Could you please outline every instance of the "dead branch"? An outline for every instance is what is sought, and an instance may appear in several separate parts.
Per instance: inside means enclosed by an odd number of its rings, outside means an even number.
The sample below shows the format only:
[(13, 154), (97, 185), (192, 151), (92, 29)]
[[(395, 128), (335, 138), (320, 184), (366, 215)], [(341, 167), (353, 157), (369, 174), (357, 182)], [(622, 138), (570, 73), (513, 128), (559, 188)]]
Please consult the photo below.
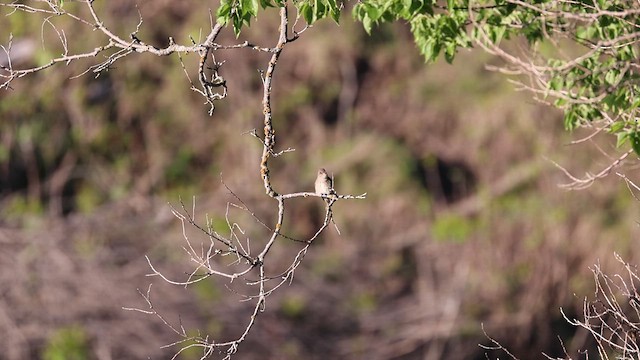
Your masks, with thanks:
[[(201, 348), (203, 359), (217, 353), (223, 354), (226, 360), (237, 352), (240, 345), (247, 337), (260, 315), (265, 309), (267, 298), (285, 284), (290, 284), (309, 249), (333, 220), (333, 206), (338, 200), (366, 199), (366, 193), (360, 195), (338, 194), (320, 194), (313, 192), (278, 193), (273, 187), (270, 176), (269, 159), (287, 153), (290, 149), (278, 152), (274, 151), (276, 143), (271, 101), (274, 72), (282, 52), (287, 44), (297, 39), (304, 30), (298, 32), (294, 30), (290, 36), (288, 9), (286, 5), (279, 9), (280, 21), (277, 44), (272, 48), (258, 48), (272, 54), (265, 71), (262, 72), (263, 94), (262, 104), (264, 137), (260, 138), (255, 131), (251, 132), (263, 145), (259, 168), (266, 195), (277, 202), (276, 218), (273, 225), (262, 219), (223, 182), (229, 192), (241, 205), (228, 203), (225, 218), (229, 233), (226, 237), (214, 229), (209, 220), (204, 226), (197, 223), (195, 197), (190, 210), (181, 200), (180, 209), (172, 208), (172, 212), (181, 223), (185, 243), (183, 250), (194, 266), (185, 279), (177, 280), (171, 278), (155, 267), (148, 256), (147, 260), (152, 272), (148, 276), (157, 277), (170, 284), (186, 287), (212, 277), (222, 278), (228, 282), (228, 289), (252, 304), (251, 314), (246, 321), (243, 332), (233, 339), (222, 340), (204, 335), (191, 336), (180, 326), (170, 323), (155, 311), (150, 296), (150, 288), (145, 295), (141, 293), (149, 309), (130, 308), (126, 309), (156, 316), (178, 336), (178, 340), (165, 346), (180, 346), (173, 359), (188, 348)], [(282, 233), (287, 202), (306, 197), (317, 197), (329, 200), (322, 225), (308, 238), (303, 240), (294, 239)], [(292, 258), (285, 269), (274, 274), (268, 259), (272, 249), (280, 243), (280, 238), (298, 241), (303, 245)], [(267, 231), (261, 240), (241, 239), (246, 233), (239, 224), (231, 220), (230, 211), (232, 207), (248, 213), (259, 228)], [(214, 26), (210, 35), (200, 48), (203, 57), (220, 48), (213, 42), (221, 28)], [(195, 229), (208, 240), (199, 245), (190, 238), (189, 229)], [(160, 49), (152, 49), (137, 40), (132, 48), (144, 50), (156, 54)], [(244, 288), (244, 292), (235, 291), (229, 286), (238, 280)], [(249, 41), (226, 48), (251, 47)], [(112, 34), (107, 34), (117, 46), (123, 46)], [(200, 77), (201, 87), (213, 86)], [(201, 75), (203, 65), (201, 61), (199, 71)], [(93, 20), (98, 21), (96, 14)], [(101, 27), (102, 32), (108, 31)]]

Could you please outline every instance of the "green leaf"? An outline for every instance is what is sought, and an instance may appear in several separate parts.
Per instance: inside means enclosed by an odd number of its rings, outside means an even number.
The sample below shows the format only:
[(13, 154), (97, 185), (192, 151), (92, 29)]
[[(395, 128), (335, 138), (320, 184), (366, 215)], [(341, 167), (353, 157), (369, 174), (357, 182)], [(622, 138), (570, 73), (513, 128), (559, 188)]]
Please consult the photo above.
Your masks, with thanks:
[(339, 20), (341, 12), (341, 10), (340, 6), (337, 2), (337, 0), (329, 0), (327, 1), (329, 10), (329, 14), (334, 21), (338, 24), (339, 24)]
[(605, 80), (608, 85), (613, 85), (616, 83), (619, 72), (618, 70), (612, 69), (605, 74)]
[(258, 10), (259, 4), (258, 0), (240, 0), (241, 11), (243, 14), (243, 19), (246, 15), (255, 16), (256, 16)]
[(314, 23), (319, 20), (325, 17), (326, 11), (326, 6), (323, 0), (314, 0), (314, 11), (312, 12), (313, 16), (312, 17), (312, 23)]
[(627, 132), (621, 132), (616, 134), (617, 139), (616, 143), (616, 147), (620, 147), (627, 141), (629, 137), (629, 133)]
[(452, 63), (455, 57), (457, 49), (457, 47), (455, 43), (448, 43), (445, 49), (445, 59), (448, 63)]
[(624, 127), (625, 126), (624, 122), (620, 121), (618, 121), (614, 123), (609, 127), (609, 132), (612, 133), (617, 133), (621, 131)]
[(340, 16), (341, 12), (339, 8), (334, 10), (333, 9), (330, 11), (330, 15), (333, 20), (338, 24), (339, 24)]
[(308, 2), (305, 2), (301, 5), (299, 10), (307, 24), (312, 24), (313, 20), (313, 10), (311, 6)]
[(233, 25), (234, 33), (236, 36), (236, 38), (240, 34), (243, 22), (243, 20), (241, 16), (238, 16), (240, 15), (236, 13), (232, 15)]
[(365, 9), (368, 16), (371, 20), (375, 22), (378, 21), (383, 13), (380, 8), (378, 8), (370, 5), (365, 8)]
[(561, 108), (565, 106), (568, 102), (566, 99), (562, 98), (558, 98), (554, 100), (554, 106), (558, 108)]
[(434, 61), (438, 54), (434, 52), (435, 46), (435, 41), (430, 40), (426, 40), (428, 41), (425, 41), (422, 47), (420, 48), (421, 52), (427, 61)]
[(566, 130), (573, 130), (577, 127), (578, 123), (577, 119), (578, 119), (576, 112), (575, 107), (570, 107), (565, 111), (564, 122), (564, 126)]
[(365, 16), (362, 21), (364, 27), (366, 32), (370, 35), (371, 34), (373, 22), (369, 16)]
[(596, 35), (597, 31), (596, 27), (591, 26), (587, 26), (585, 27), (578, 27), (576, 30), (576, 37), (582, 40), (587, 40), (591, 39)]
[(548, 84), (549, 89), (552, 90), (556, 91), (561, 89), (564, 81), (563, 77), (557, 76), (551, 79)]
[(504, 36), (504, 35), (506, 31), (506, 27), (504, 26), (496, 26), (498, 27), (493, 27), (493, 28), (490, 34), (491, 35), (491, 39), (494, 44), (498, 45)]
[(221, 24), (225, 25), (230, 21), (231, 6), (229, 2), (227, 1), (228, 2), (223, 2), (221, 6), (218, 9), (216, 15), (217, 22)]
[(638, 132), (634, 131), (629, 134), (630, 143), (633, 150), (637, 155), (640, 155), (640, 132)]

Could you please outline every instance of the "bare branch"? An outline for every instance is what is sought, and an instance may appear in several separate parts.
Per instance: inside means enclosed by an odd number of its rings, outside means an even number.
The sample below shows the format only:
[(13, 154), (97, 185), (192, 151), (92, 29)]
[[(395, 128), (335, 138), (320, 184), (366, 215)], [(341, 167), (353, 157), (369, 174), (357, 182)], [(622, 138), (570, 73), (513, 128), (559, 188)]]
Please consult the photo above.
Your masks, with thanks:
[(584, 177), (580, 178), (573, 175), (565, 168), (552, 160), (549, 160), (568, 177), (572, 181), (560, 185), (562, 188), (574, 190), (579, 190), (587, 188), (593, 184), (596, 180), (601, 179), (609, 175), (613, 170), (621, 165), (624, 159), (634, 152), (632, 148), (621, 155), (606, 167), (595, 174), (590, 173), (586, 173)]
[(583, 305), (583, 320), (569, 319), (563, 311), (562, 314), (569, 323), (587, 330), (592, 337), (597, 341), (599, 354), (602, 359), (610, 359), (609, 354), (616, 353), (616, 358), (625, 359), (637, 359), (640, 355), (640, 345), (638, 337), (640, 333), (640, 300), (637, 289), (639, 279), (636, 267), (624, 261), (619, 255), (615, 254), (616, 259), (623, 267), (624, 273), (611, 276), (603, 272), (598, 263), (592, 268), (595, 284), (595, 298), (591, 300), (585, 299)]
[[(272, 225), (262, 219), (221, 179), (223, 185), (239, 204), (228, 202), (224, 216), (229, 236), (222, 236), (207, 217), (207, 226), (199, 225), (196, 220), (195, 198), (191, 210), (180, 200), (180, 209), (171, 207), (173, 214), (181, 223), (185, 245), (183, 249), (195, 266), (187, 275), (185, 280), (173, 280), (154, 267), (151, 260), (147, 257), (152, 276), (157, 276), (167, 283), (182, 286), (188, 286), (213, 277), (228, 281), (227, 289), (252, 305), (252, 312), (240, 335), (230, 340), (212, 339), (200, 336), (187, 336), (185, 332), (175, 332), (182, 338), (168, 346), (181, 346), (174, 358), (187, 348), (200, 347), (203, 351), (203, 359), (217, 352), (223, 352), (226, 360), (237, 352), (240, 345), (247, 337), (265, 307), (267, 298), (285, 284), (291, 283), (297, 270), (312, 244), (333, 221), (333, 205), (339, 200), (366, 199), (366, 193), (360, 195), (340, 194), (320, 194), (313, 192), (278, 193), (271, 184), (269, 164), (270, 157), (277, 157), (294, 150), (289, 148), (278, 152), (274, 151), (276, 144), (271, 101), (274, 74), (280, 55), (287, 44), (297, 39), (304, 30), (296, 32), (289, 38), (289, 22), (287, 5), (279, 8), (280, 20), (277, 44), (272, 48), (261, 48), (246, 42), (237, 45), (221, 46), (214, 43), (220, 28), (217, 24), (199, 49), (201, 57), (198, 70), (201, 89), (195, 89), (209, 99), (216, 97), (210, 90), (219, 86), (223, 87), (223, 97), (226, 93), (226, 85), (217, 72), (222, 63), (216, 62), (213, 52), (218, 49), (252, 48), (258, 51), (272, 53), (266, 68), (262, 73), (263, 91), (262, 101), (264, 137), (260, 139), (255, 130), (248, 133), (260, 140), (263, 146), (260, 162), (260, 172), (266, 195), (276, 201), (277, 207), (275, 219)], [(282, 233), (287, 202), (306, 197), (317, 197), (327, 200), (323, 223), (309, 238), (302, 240), (292, 238)], [(291, 240), (303, 244), (284, 270), (278, 270), (274, 276), (268, 260), (273, 248), (281, 243), (280, 239)], [(241, 224), (232, 219), (234, 209), (247, 213), (260, 229), (267, 230), (262, 239), (251, 240)], [(150, 48), (137, 39), (126, 46), (133, 51), (146, 51), (157, 54), (161, 49)], [(209, 239), (198, 246), (189, 233), (190, 228)], [(116, 46), (122, 45), (121, 41), (100, 24), (98, 28), (106, 34)], [(213, 60), (212, 78), (205, 77), (205, 62), (208, 57)], [(185, 65), (181, 60), (182, 68), (194, 88)], [(157, 315), (153, 310), (136, 310), (144, 313)], [(148, 293), (144, 298), (151, 309), (152, 305)], [(99, 19), (93, 10), (94, 21), (99, 24)], [(235, 286), (243, 290), (231, 288), (233, 281), (238, 281)], [(187, 52), (188, 48), (180, 48), (179, 52)], [(229, 255), (233, 261), (224, 260)]]

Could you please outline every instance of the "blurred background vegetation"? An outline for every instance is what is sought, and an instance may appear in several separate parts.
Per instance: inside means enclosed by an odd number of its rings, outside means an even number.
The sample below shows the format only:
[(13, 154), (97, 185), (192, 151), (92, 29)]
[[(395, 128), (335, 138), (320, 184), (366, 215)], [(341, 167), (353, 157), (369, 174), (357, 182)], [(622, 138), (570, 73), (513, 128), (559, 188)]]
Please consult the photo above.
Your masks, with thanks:
[[(291, 285), (268, 299), (266, 310), (237, 357), (244, 359), (484, 359), (486, 351), (477, 345), (488, 342), (480, 327), (519, 357), (563, 356), (561, 338), (570, 353), (593, 346), (588, 336), (565, 323), (560, 307), (571, 317), (580, 316), (583, 298), (593, 293), (593, 279), (588, 267), (598, 261), (606, 271), (615, 251), (631, 262), (640, 260), (632, 241), (637, 234), (638, 207), (622, 181), (610, 177), (581, 192), (566, 192), (557, 186), (566, 179), (545, 157), (580, 172), (602, 167), (610, 161), (592, 143), (565, 146), (582, 134), (564, 132), (560, 112), (531, 102), (529, 94), (516, 92), (501, 75), (485, 71), (484, 64), (498, 61), (478, 51), (462, 52), (452, 66), (442, 62), (425, 66), (405, 25), (384, 25), (368, 35), (346, 16), (339, 25), (322, 21), (285, 49), (276, 72), (273, 100), (275, 126), (280, 148), (294, 147), (296, 151), (273, 160), (272, 171), (276, 192), (311, 191), (318, 166), (333, 172), (338, 193), (368, 193), (367, 200), (337, 202), (333, 211), (342, 235), (330, 229), (312, 248)], [(245, 132), (261, 127), (261, 82), (257, 69), (264, 68), (268, 57), (246, 50), (228, 50), (218, 54), (230, 93), (210, 118), (200, 97), (192, 92), (177, 57), (140, 56), (121, 61), (105, 75), (71, 78), (87, 69), (87, 63), (74, 63), (22, 78), (0, 93), (0, 310), (1, 359), (110, 359), (169, 358), (177, 348), (159, 348), (177, 339), (155, 318), (121, 310), (123, 306), (146, 306), (135, 289), (145, 289), (152, 280), (144, 255), (148, 255), (159, 269), (178, 278), (192, 269), (184, 253), (180, 226), (167, 204), (197, 198), (199, 220), (207, 214), (224, 232), (226, 203), (232, 200), (219, 177), (258, 214), (269, 220), (272, 205), (265, 196), (258, 170), (262, 145)], [(251, 308), (221, 282), (203, 282), (185, 289), (154, 281), (152, 296), (159, 310), (188, 329), (226, 338), (241, 332)], [(209, 14), (190, 2), (162, 1), (138, 4), (145, 23), (138, 36), (151, 44), (168, 45), (168, 37), (199, 39), (208, 26)], [(40, 19), (20, 12), (7, 17), (2, 12), (2, 42), (13, 32), (15, 45), (29, 49), (31, 55), (15, 66), (42, 64), (59, 51), (56, 33)], [(323, 203), (315, 198), (291, 203), (284, 231), (294, 237), (308, 236), (322, 221)], [(132, 2), (116, 0), (96, 3), (109, 26), (123, 34), (131, 33), (139, 19)], [(269, 46), (276, 42), (277, 21), (268, 11), (240, 37)], [(72, 48), (99, 42), (97, 35), (69, 22), (64, 24)], [(279, 251), (283, 267), (295, 247), (292, 243)], [(246, 222), (247, 237), (258, 239), (261, 232)], [(606, 137), (595, 142), (606, 151), (615, 148)], [(179, 359), (198, 359), (199, 354), (185, 351)], [(221, 41), (236, 41), (229, 28)], [(187, 66), (199, 59), (186, 56)]]

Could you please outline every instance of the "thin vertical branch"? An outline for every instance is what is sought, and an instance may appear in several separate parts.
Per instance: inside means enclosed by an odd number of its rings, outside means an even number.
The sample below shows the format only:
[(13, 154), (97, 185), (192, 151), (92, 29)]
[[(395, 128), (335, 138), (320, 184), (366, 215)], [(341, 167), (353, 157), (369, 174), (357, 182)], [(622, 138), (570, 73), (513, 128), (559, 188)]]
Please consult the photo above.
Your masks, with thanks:
[(264, 119), (264, 132), (263, 151), (261, 160), (260, 171), (263, 181), (265, 189), (267, 195), (274, 198), (278, 196), (277, 192), (273, 188), (271, 184), (268, 163), (269, 158), (272, 153), (275, 146), (275, 133), (272, 122), (272, 111), (271, 98), (273, 77), (277, 62), (283, 49), (287, 42), (288, 16), (288, 12), (286, 4), (280, 8), (280, 15), (279, 36), (277, 44), (273, 49), (273, 53), (269, 62), (267, 69), (264, 73), (263, 82), (263, 98), (262, 102)]

